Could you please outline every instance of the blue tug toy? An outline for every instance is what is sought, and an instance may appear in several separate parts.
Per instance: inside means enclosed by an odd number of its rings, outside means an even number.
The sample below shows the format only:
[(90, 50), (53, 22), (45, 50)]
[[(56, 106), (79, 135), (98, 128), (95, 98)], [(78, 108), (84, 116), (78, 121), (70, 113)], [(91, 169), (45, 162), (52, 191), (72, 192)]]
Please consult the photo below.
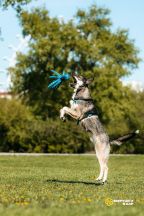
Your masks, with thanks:
[(70, 74), (67, 73), (63, 71), (63, 73), (61, 74), (53, 70), (50, 71), (52, 71), (54, 75), (50, 76), (50, 78), (55, 79), (55, 80), (51, 82), (48, 86), (49, 89), (55, 89), (59, 87), (63, 81), (69, 80), (70, 78)]

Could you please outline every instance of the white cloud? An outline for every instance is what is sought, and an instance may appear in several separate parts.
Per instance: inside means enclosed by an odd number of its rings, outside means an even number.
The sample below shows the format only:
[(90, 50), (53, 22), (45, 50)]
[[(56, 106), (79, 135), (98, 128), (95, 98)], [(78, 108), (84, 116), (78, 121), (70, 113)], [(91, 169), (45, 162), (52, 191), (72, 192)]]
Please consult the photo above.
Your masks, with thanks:
[[(12, 55), (9, 57), (5, 56), (4, 58), (3, 56), (3, 60), (8, 62), (8, 67), (14, 67), (16, 63), (16, 59), (18, 51), (19, 52), (24, 52), (27, 47), (28, 47), (28, 43), (30, 39), (30, 36), (28, 36), (24, 38), (20, 35), (19, 34), (15, 36), (19, 39), (19, 42), (17, 46), (15, 46), (11, 44), (7, 47), (12, 50)], [(11, 79), (10, 74), (7, 74), (7, 78), (5, 84), (7, 87), (11, 85)]]
[(143, 91), (144, 89), (144, 82), (136, 80), (131, 80), (127, 81), (123, 81), (123, 84), (126, 85), (130, 86), (133, 90), (138, 91), (136, 92)]
[(27, 48), (29, 40), (30, 40), (30, 36), (28, 36), (24, 38), (20, 35), (17, 35), (17, 37), (19, 40), (19, 44), (17, 46), (11, 45), (9, 45), (9, 48), (13, 50), (11, 57), (9, 58), (5, 57), (8, 59), (9, 66), (8, 64), (9, 67), (14, 67), (16, 63), (16, 60), (17, 52), (21, 52), (25, 50), (25, 48)]

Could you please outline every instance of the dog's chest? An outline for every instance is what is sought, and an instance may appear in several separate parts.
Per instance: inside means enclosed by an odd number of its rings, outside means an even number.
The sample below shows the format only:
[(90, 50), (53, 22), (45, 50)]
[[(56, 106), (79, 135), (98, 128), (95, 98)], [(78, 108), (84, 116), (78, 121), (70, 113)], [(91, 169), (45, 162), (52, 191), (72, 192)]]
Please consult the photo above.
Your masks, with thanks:
[(73, 95), (72, 94), (72, 99), (70, 101), (70, 105), (72, 109), (77, 109), (79, 105), (78, 104), (74, 99), (76, 95), (76, 90), (75, 88)]
[(76, 101), (72, 99), (71, 101), (70, 99), (70, 105), (72, 109), (76, 109), (80, 106), (79, 105)]

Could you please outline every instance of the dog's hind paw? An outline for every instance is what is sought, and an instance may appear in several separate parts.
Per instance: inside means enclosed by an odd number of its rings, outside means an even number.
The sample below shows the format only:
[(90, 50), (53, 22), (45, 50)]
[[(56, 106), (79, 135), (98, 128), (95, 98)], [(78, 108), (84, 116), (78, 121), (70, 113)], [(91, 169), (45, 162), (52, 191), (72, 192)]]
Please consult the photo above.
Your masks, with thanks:
[(108, 183), (107, 181), (102, 181), (102, 183), (100, 184), (104, 185)]
[(97, 177), (99, 178), (94, 179), (99, 182), (100, 181), (103, 179), (101, 178)]

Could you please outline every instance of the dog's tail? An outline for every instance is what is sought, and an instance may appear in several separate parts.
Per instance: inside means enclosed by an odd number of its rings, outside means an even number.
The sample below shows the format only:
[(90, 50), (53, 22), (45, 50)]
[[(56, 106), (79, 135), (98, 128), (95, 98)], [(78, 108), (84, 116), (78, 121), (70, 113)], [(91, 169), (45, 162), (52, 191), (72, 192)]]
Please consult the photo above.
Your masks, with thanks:
[(118, 138), (111, 141), (110, 142), (111, 145), (118, 145), (119, 146), (124, 142), (128, 140), (129, 140), (134, 137), (138, 134), (139, 134), (139, 130), (134, 131), (136, 132), (129, 133)]

